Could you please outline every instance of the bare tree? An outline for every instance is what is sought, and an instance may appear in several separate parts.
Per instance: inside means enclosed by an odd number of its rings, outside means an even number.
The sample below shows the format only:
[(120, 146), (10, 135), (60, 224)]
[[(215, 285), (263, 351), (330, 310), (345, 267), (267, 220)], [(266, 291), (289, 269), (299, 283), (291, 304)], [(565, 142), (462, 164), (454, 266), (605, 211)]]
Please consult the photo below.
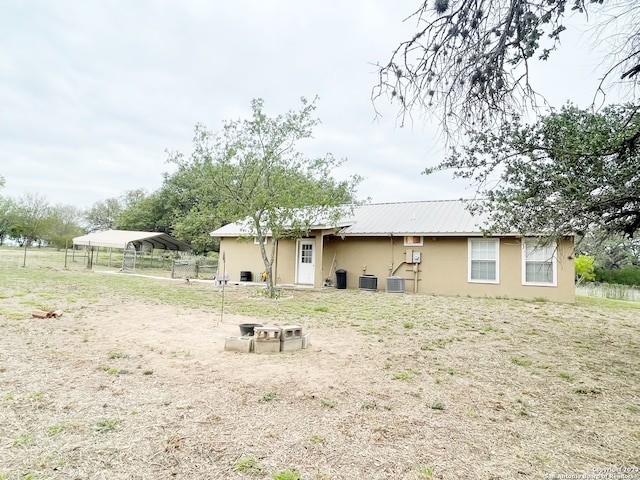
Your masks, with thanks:
[(402, 123), (417, 109), (429, 112), (441, 120), (443, 129), (449, 136), (462, 130), (497, 124), (518, 116), (527, 109), (536, 109), (546, 103), (530, 82), (529, 71), (532, 62), (538, 59), (546, 60), (558, 46), (569, 12), (588, 15), (600, 30), (608, 27), (616, 33), (608, 38), (612, 51), (601, 77), (600, 91), (604, 92), (608, 81), (616, 78), (637, 86), (640, 76), (640, 2), (633, 0), (426, 0), (404, 21), (415, 20), (417, 32), (398, 46), (387, 63), (378, 65), (378, 82), (371, 93), (374, 102), (384, 95), (399, 103)]

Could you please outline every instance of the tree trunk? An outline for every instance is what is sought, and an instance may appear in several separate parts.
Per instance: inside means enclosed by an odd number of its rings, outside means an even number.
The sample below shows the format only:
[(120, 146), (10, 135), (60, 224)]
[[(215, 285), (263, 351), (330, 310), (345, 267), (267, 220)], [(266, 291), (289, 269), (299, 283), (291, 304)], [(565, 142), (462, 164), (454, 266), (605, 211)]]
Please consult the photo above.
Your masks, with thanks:
[(273, 267), (275, 258), (275, 254), (277, 247), (277, 239), (272, 239), (272, 244), (271, 249), (270, 256), (267, 255), (266, 248), (266, 240), (261, 242), (260, 247), (266, 274), (266, 281), (267, 293), (269, 298), (275, 298), (277, 293), (275, 286), (273, 271)]

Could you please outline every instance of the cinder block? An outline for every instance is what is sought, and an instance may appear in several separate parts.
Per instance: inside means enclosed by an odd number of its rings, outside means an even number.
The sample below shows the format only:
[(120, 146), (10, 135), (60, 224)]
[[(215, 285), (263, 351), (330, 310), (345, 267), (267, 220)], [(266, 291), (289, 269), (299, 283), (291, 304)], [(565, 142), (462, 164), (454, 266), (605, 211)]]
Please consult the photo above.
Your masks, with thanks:
[(279, 342), (281, 337), (282, 332), (280, 327), (266, 326), (260, 327), (254, 327), (254, 334), (256, 342)]
[(301, 336), (281, 341), (281, 351), (285, 352), (288, 351), (293, 351), (302, 349), (303, 344), (303, 340)]
[(302, 327), (297, 325), (289, 325), (281, 327), (282, 334), (281, 332), (281, 340), (283, 341), (302, 337)]
[(245, 353), (248, 353), (254, 350), (254, 341), (253, 337), (241, 337), (229, 336), (225, 338), (225, 350), (229, 351), (233, 351)]
[(277, 353), (281, 351), (281, 344), (283, 343), (278, 340), (276, 341), (271, 340), (265, 341), (266, 340), (260, 341), (256, 337), (256, 341), (254, 343), (254, 352), (258, 354), (265, 353)]
[(302, 336), (302, 348), (305, 349), (309, 347), (310, 345), (310, 333), (307, 333)]

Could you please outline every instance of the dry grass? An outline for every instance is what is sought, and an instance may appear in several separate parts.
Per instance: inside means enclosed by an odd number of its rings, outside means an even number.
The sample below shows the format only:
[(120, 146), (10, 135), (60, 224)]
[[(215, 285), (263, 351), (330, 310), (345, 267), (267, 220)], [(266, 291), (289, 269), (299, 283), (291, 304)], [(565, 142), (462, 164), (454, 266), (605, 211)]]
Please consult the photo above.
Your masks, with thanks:
[[(639, 309), (632, 303), (580, 300), (576, 306), (491, 299), (451, 298), (348, 291), (288, 292), (276, 302), (265, 299), (250, 288), (226, 288), (224, 316), (220, 317), (221, 291), (203, 283), (185, 283), (119, 276), (49, 270), (34, 284), (33, 271), (14, 269), (0, 275), (0, 479), (264, 479), (281, 478), (324, 479), (489, 479), (542, 478), (546, 474), (588, 475), (606, 467), (640, 467)], [(274, 355), (239, 354), (223, 351), (224, 336), (237, 333), (237, 324), (245, 320), (267, 323), (299, 323), (313, 336), (311, 349)], [(60, 319), (30, 319), (30, 310), (44, 303), (66, 311)]]

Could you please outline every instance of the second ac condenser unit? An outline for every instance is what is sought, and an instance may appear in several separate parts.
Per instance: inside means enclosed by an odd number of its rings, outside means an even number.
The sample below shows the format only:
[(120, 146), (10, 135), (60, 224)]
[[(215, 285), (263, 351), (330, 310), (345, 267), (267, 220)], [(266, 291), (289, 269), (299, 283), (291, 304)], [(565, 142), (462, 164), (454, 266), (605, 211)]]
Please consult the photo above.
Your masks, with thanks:
[(405, 289), (405, 278), (398, 276), (390, 276), (392, 277), (387, 277), (386, 282), (386, 291), (389, 293), (404, 293)]

